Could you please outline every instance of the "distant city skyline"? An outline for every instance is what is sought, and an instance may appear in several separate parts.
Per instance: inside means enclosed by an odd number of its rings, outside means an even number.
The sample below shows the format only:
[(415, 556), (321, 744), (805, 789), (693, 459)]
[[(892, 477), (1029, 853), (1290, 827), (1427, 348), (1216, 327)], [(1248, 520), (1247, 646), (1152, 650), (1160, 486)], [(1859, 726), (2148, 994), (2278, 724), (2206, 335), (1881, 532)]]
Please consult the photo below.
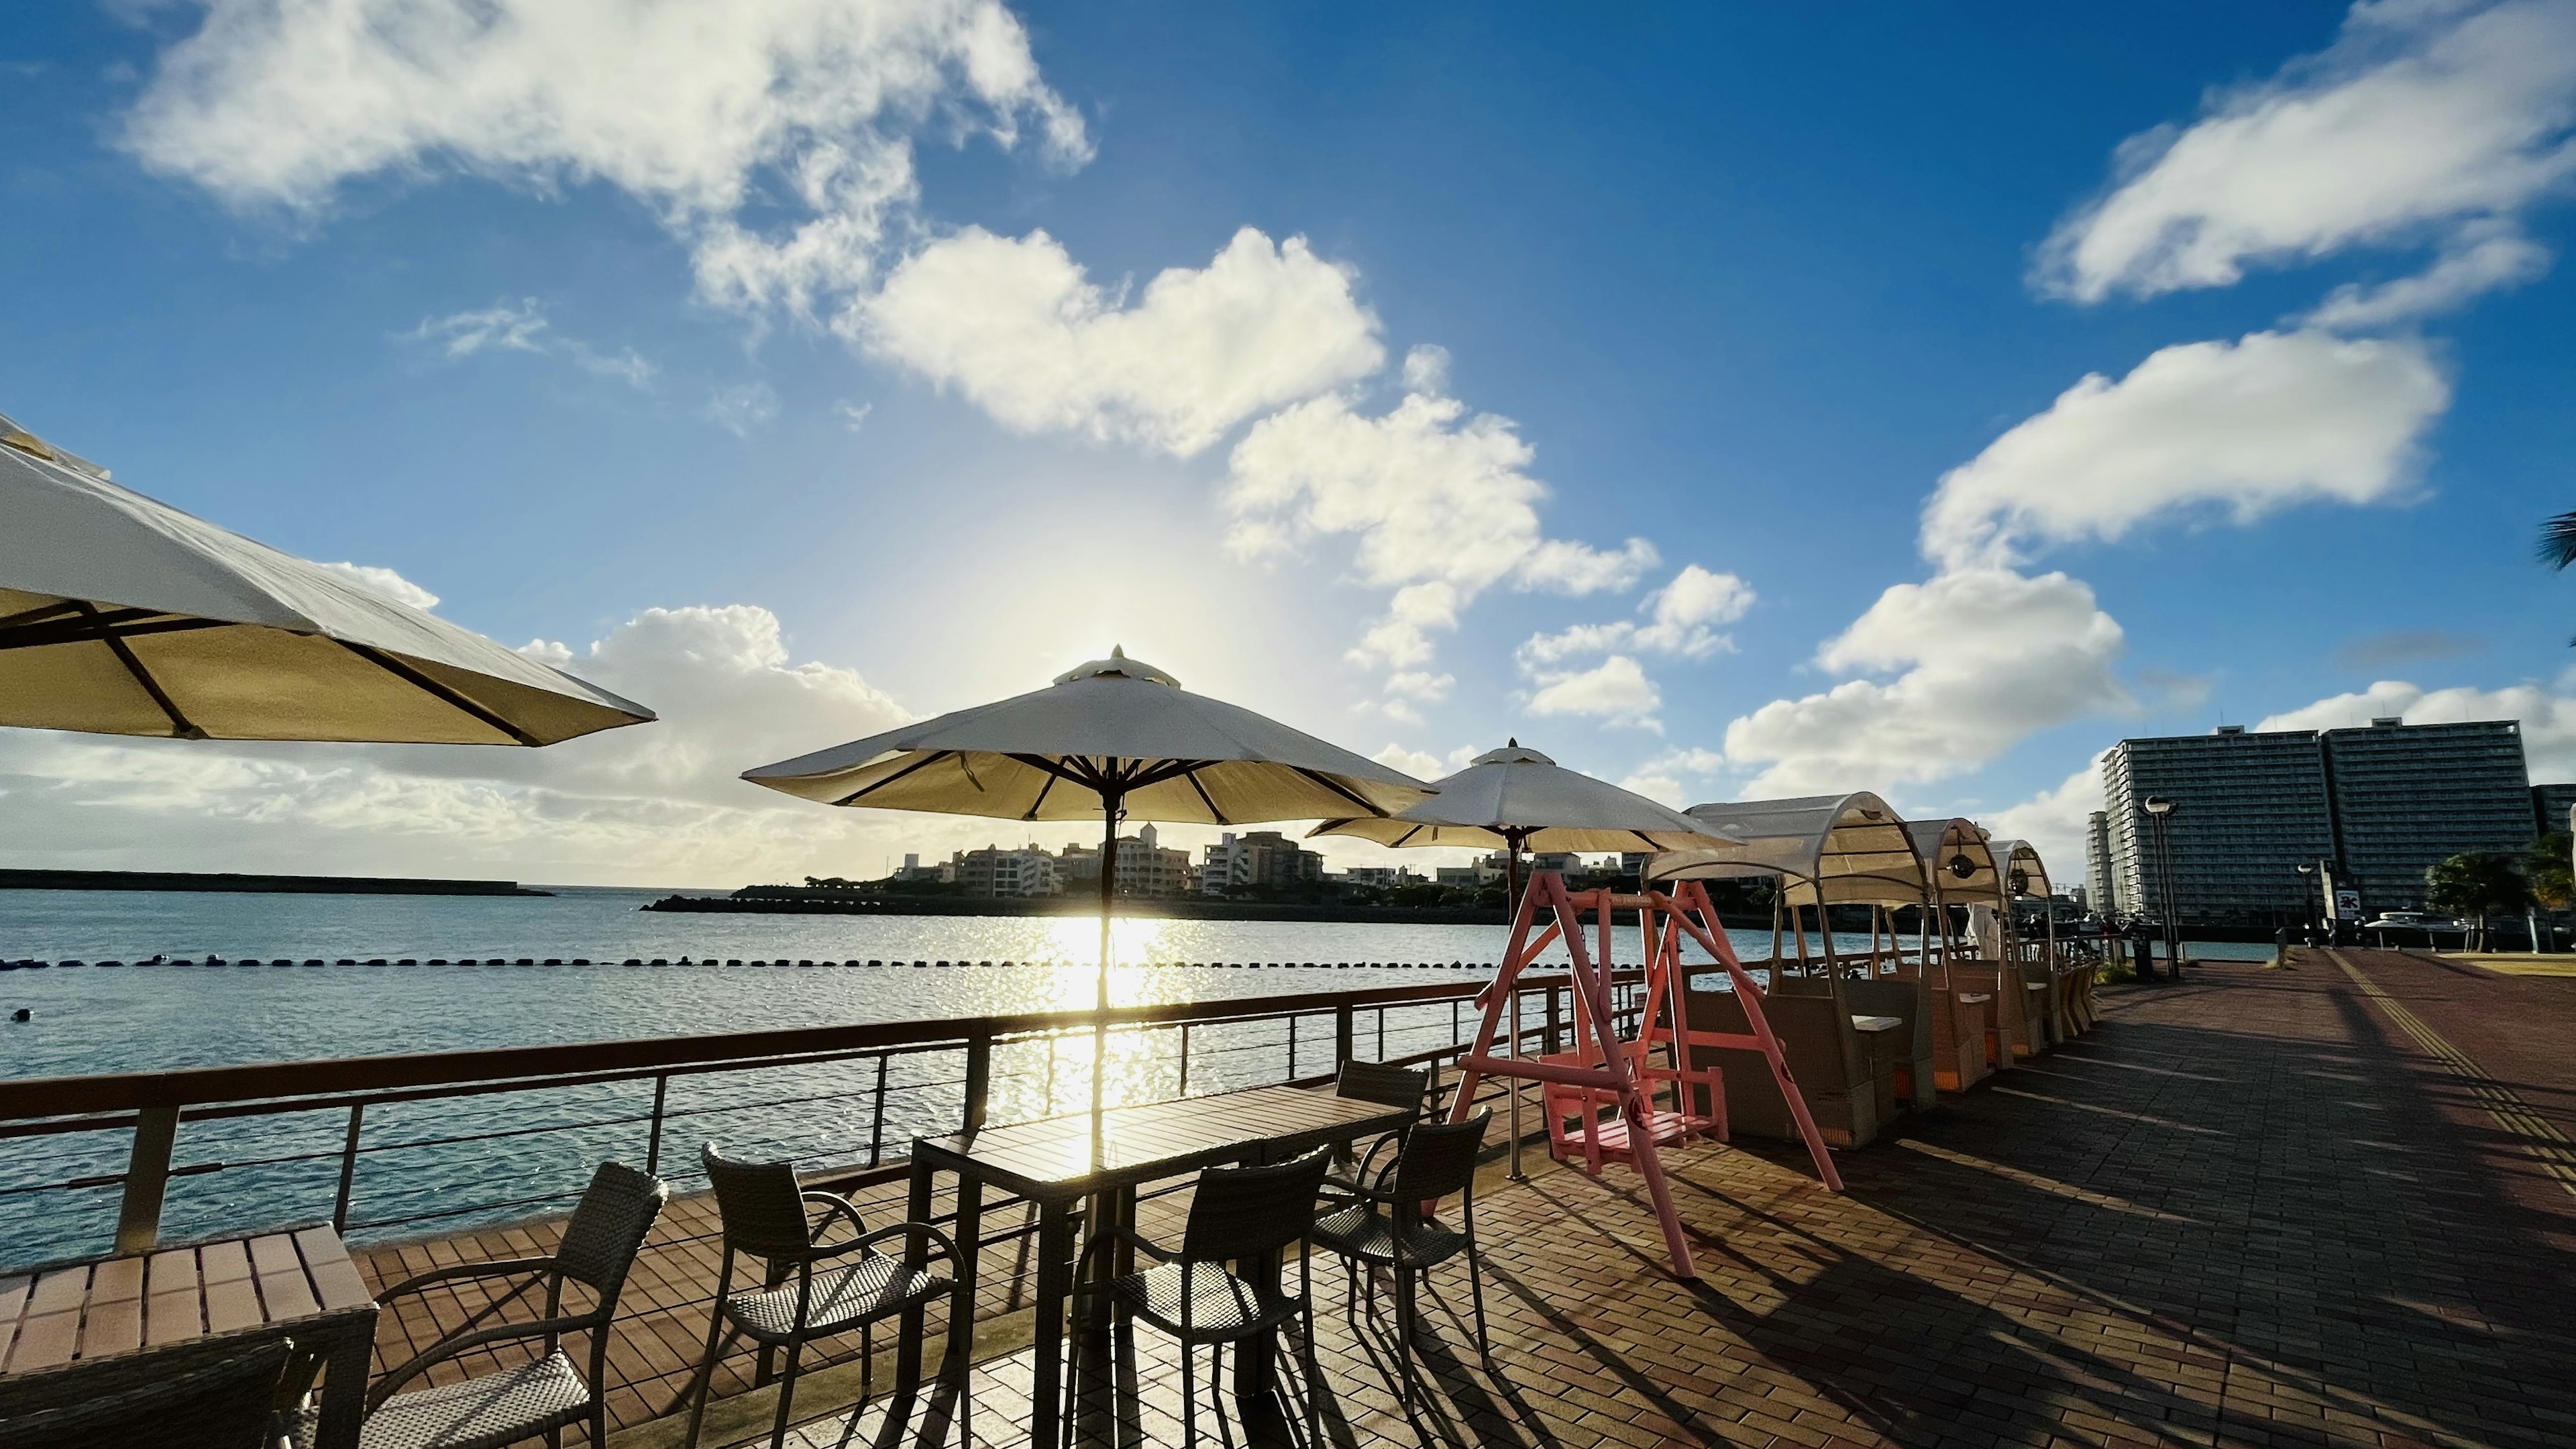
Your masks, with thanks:
[[(2561, 267), (2576, 171), (2576, 1), (1964, 11), (1908, 7), (1081, 6), (984, 0), (637, 2), (108, 0), (30, 7), (1, 44), (1, 412), (170, 503), (351, 575), (656, 708), (661, 722), (543, 751), (207, 745), (0, 731), (0, 865), (429, 875), (716, 888), (983, 844), (994, 826), (766, 799), (739, 771), (1029, 688), (1117, 643), (1187, 683), (1429, 778), (1516, 734), (1562, 762), (1675, 804), (1854, 789), (2033, 840), (2071, 881), (2103, 789), (2096, 757), (2123, 735), (2514, 719), (2537, 781), (2576, 781), (2576, 581), (2531, 561), (2539, 521), (2575, 505), (2576, 285)], [(1335, 840), (1335, 868), (1442, 862)], [(1168, 829), (1195, 856), (1219, 832)]]

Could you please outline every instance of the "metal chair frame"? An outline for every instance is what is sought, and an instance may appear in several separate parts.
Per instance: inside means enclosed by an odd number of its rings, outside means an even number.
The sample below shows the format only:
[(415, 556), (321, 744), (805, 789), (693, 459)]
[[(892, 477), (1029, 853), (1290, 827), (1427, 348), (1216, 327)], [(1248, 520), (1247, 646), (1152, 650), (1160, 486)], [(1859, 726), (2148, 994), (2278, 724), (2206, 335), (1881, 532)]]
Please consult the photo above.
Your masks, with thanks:
[[(1410, 1404), (1417, 1380), (1412, 1351), (1418, 1320), (1416, 1277), (1462, 1253), (1468, 1260), (1478, 1352), (1491, 1365), (1491, 1355), (1481, 1288), (1481, 1258), (1474, 1232), (1475, 1167), (1492, 1114), (1490, 1107), (1461, 1123), (1420, 1123), (1410, 1133), (1400, 1154), (1369, 1182), (1355, 1188), (1359, 1201), (1317, 1220), (1310, 1240), (1344, 1258), (1347, 1280), (1346, 1307), (1356, 1316), (1360, 1265), (1390, 1268), (1396, 1280), (1398, 1344), (1405, 1401)], [(1416, 1247), (1429, 1227), (1438, 1232), (1425, 1210), (1452, 1195), (1459, 1197), (1459, 1233), (1442, 1233), (1425, 1249)], [(1372, 1245), (1382, 1230), (1387, 1248), (1381, 1252)]]
[[(592, 1446), (606, 1445), (605, 1384), (608, 1331), (632, 1265), (671, 1191), (659, 1177), (607, 1160), (596, 1169), (554, 1255), (454, 1265), (414, 1276), (377, 1295), (380, 1306), (437, 1284), (527, 1274), (526, 1280), (485, 1306), (427, 1348), (370, 1383), (365, 1408), (370, 1417), (385, 1407), (400, 1387), (435, 1364), (495, 1343), (541, 1337), (543, 1355), (555, 1356), (565, 1333), (587, 1332), (590, 1336), (587, 1425)], [(545, 1288), (542, 1317), (529, 1322), (477, 1327), (542, 1284)], [(597, 1300), (586, 1313), (564, 1314), (562, 1293), (568, 1280), (589, 1287)], [(551, 1438), (586, 1414), (577, 1412), (533, 1422), (511, 1442), (545, 1433)]]
[[(1104, 1290), (1123, 1314), (1143, 1317), (1179, 1341), (1183, 1374), (1185, 1446), (1196, 1444), (1193, 1347), (1211, 1344), (1211, 1394), (1220, 1394), (1224, 1344), (1246, 1341), (1291, 1322), (1300, 1322), (1310, 1442), (1321, 1444), (1320, 1384), (1312, 1311), (1310, 1234), (1314, 1207), (1331, 1160), (1326, 1148), (1283, 1163), (1201, 1170), (1178, 1248), (1165, 1248), (1122, 1226), (1099, 1225), (1076, 1264), (1073, 1313), (1076, 1324), (1085, 1323)], [(1179, 1317), (1170, 1319), (1143, 1306), (1149, 1273), (1131, 1273), (1094, 1288), (1094, 1255), (1122, 1247), (1181, 1271)], [(1192, 1322), (1198, 1275), (1207, 1270), (1224, 1276), (1227, 1292), (1250, 1297), (1256, 1311), (1245, 1321), (1220, 1327)], [(1226, 1264), (1272, 1261), (1292, 1242), (1299, 1246), (1298, 1292), (1288, 1295), (1267, 1287), (1267, 1274), (1247, 1279)], [(1076, 1420), (1078, 1375), (1067, 1374), (1062, 1442), (1070, 1449)]]
[(1412, 1121), (1377, 1139), (1355, 1159), (1347, 1145), (1337, 1145), (1325, 1181), (1327, 1191), (1349, 1194), (1368, 1177), (1377, 1154), (1392, 1143), (1400, 1149), (1403, 1138), (1424, 1115), (1431, 1096), (1433, 1075), (1427, 1070), (1355, 1059), (1343, 1062), (1336, 1076), (1335, 1097), (1406, 1109), (1414, 1114)]
[(246, 1344), (237, 1339), (219, 1338), (92, 1361), (81, 1361), (0, 1380), (0, 1443), (32, 1449), (109, 1449), (151, 1442), (184, 1421), (191, 1443), (230, 1449), (270, 1444), (276, 1437), (281, 1386), (299, 1352), (289, 1338), (269, 1338)]
[[(857, 1206), (841, 1195), (801, 1187), (791, 1161), (749, 1162), (728, 1158), (710, 1141), (701, 1154), (717, 1197), (722, 1226), (722, 1264), (685, 1444), (696, 1449), (715, 1367), (725, 1342), (739, 1334), (760, 1345), (755, 1387), (772, 1382), (772, 1353), (782, 1346), (787, 1352), (770, 1443), (783, 1446), (804, 1345), (857, 1328), (861, 1335), (861, 1396), (857, 1412), (873, 1401), (874, 1324), (949, 1294), (947, 1357), (941, 1377), (955, 1381), (961, 1449), (972, 1444), (969, 1425), (972, 1304), (962, 1300), (963, 1272), (949, 1278), (913, 1273), (899, 1259), (875, 1252), (877, 1245), (897, 1239), (923, 1239), (925, 1262), (963, 1263), (955, 1240), (928, 1223), (899, 1222), (870, 1232)], [(893, 1273), (919, 1278), (853, 1316), (815, 1321), (815, 1265), (851, 1255), (887, 1259)], [(753, 1298), (779, 1292), (792, 1274), (796, 1285), (795, 1311), (786, 1331), (769, 1331), (746, 1320), (743, 1309)], [(731, 1290), (737, 1254), (763, 1260), (763, 1293), (736, 1299)], [(815, 1239), (836, 1220), (846, 1220), (858, 1237), (827, 1245)], [(809, 1213), (809, 1204), (823, 1208), (819, 1225)], [(865, 1264), (837, 1270), (842, 1276), (864, 1270)]]

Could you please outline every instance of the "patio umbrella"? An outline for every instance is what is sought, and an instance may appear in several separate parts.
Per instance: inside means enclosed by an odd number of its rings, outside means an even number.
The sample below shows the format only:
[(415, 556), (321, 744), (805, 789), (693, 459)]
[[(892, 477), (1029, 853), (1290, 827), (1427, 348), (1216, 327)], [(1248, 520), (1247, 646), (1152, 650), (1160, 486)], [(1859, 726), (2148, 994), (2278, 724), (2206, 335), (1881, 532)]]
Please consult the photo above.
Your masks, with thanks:
[(1110, 658), (1088, 662), (1057, 677), (1049, 688), (907, 725), (871, 737), (745, 772), (746, 781), (828, 804), (1030, 820), (1101, 820), (1104, 824), (1100, 893), (1102, 940), (1098, 1006), (1108, 1009), (1109, 924), (1114, 893), (1118, 825), (1123, 819), (1225, 825), (1399, 811), (1429, 796), (1430, 789), (1410, 777), (1245, 709), (1185, 691), (1172, 676), (1114, 649)]
[(651, 711), (528, 658), (505, 646), (373, 592), (338, 572), (279, 552), (115, 484), (105, 471), (0, 420), (0, 724), (113, 734), (209, 739), (543, 745), (655, 718)]
[(1436, 795), (1391, 816), (1327, 819), (1309, 835), (1345, 835), (1396, 847), (1501, 847), (1507, 850), (1507, 905), (1518, 900), (1520, 852), (1659, 852), (1706, 848), (1740, 841), (1740, 837), (1639, 795), (1560, 766), (1543, 753), (1518, 745), (1516, 738), (1472, 760), (1468, 768), (1436, 783)]

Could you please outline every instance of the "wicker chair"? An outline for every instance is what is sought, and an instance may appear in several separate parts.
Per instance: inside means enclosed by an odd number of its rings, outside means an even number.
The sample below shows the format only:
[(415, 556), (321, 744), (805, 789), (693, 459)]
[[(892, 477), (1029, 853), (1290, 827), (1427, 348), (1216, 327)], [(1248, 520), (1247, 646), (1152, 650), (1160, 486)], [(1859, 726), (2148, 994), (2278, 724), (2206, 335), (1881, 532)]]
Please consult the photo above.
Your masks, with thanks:
[[(585, 1422), (593, 1449), (606, 1444), (605, 1372), (610, 1324), (636, 1256), (669, 1196), (669, 1186), (659, 1178), (610, 1160), (599, 1165), (552, 1256), (456, 1265), (412, 1277), (378, 1296), (382, 1306), (436, 1284), (528, 1274), (527, 1278), (414, 1357), (379, 1377), (369, 1388), (361, 1449), (493, 1449)], [(430, 1367), (493, 1343), (542, 1338), (543, 1356), (501, 1372), (409, 1392), (396, 1391)], [(542, 1284), (543, 1316), (529, 1322), (477, 1326)], [(586, 1375), (561, 1348), (561, 1337), (578, 1331), (590, 1336)], [(585, 1286), (595, 1300), (586, 1312), (565, 1314), (563, 1299), (567, 1283)], [(298, 1449), (312, 1445), (317, 1413), (307, 1409), (291, 1436)]]
[(246, 1346), (237, 1339), (220, 1339), (72, 1364), (0, 1380), (0, 1443), (15, 1449), (131, 1449), (135, 1446), (171, 1442), (177, 1433), (197, 1449), (265, 1449), (273, 1442), (280, 1382), (296, 1351), (292, 1342), (281, 1338)]
[[(1112, 1303), (1129, 1318), (1140, 1318), (1178, 1340), (1182, 1351), (1185, 1444), (1196, 1444), (1192, 1347), (1212, 1344), (1212, 1393), (1218, 1392), (1223, 1345), (1250, 1339), (1294, 1320), (1302, 1320), (1310, 1442), (1321, 1444), (1309, 1254), (1304, 1246), (1329, 1160), (1328, 1150), (1322, 1149), (1277, 1165), (1205, 1169), (1199, 1174), (1178, 1250), (1166, 1249), (1123, 1228), (1097, 1228), (1076, 1267), (1073, 1315), (1080, 1324), (1096, 1309), (1090, 1261), (1095, 1253), (1123, 1244), (1155, 1261), (1152, 1267), (1112, 1279), (1105, 1288)], [(1292, 1241), (1300, 1246), (1298, 1292), (1292, 1295), (1230, 1271), (1227, 1263), (1273, 1260)], [(1075, 1376), (1068, 1375), (1063, 1420), (1066, 1445), (1072, 1442), (1077, 1402)]]
[[(722, 1344), (734, 1333), (752, 1340), (761, 1349), (756, 1384), (769, 1383), (773, 1350), (787, 1350), (771, 1443), (784, 1445), (803, 1346), (856, 1328), (862, 1336), (862, 1406), (873, 1397), (873, 1324), (948, 1294), (948, 1356), (942, 1375), (954, 1384), (961, 1444), (970, 1445), (967, 1370), (971, 1359), (972, 1307), (956, 1290), (958, 1280), (907, 1267), (903, 1258), (875, 1252), (876, 1245), (896, 1238), (921, 1239), (929, 1256), (961, 1262), (955, 1241), (928, 1224), (900, 1222), (870, 1232), (857, 1208), (841, 1195), (803, 1189), (791, 1162), (750, 1162), (727, 1158), (710, 1142), (701, 1151), (721, 1215), (723, 1261), (686, 1442), (695, 1449)], [(763, 1259), (766, 1271), (761, 1290), (732, 1292), (735, 1255)], [(808, 1205), (822, 1207), (821, 1229), (844, 1218), (857, 1237), (822, 1245)], [(817, 1271), (818, 1264), (855, 1254), (855, 1261)]]
[[(1432, 1076), (1425, 1070), (1353, 1059), (1342, 1063), (1335, 1082), (1335, 1097), (1406, 1109), (1419, 1116), (1431, 1092)], [(1351, 1195), (1370, 1175), (1370, 1167), (1378, 1153), (1392, 1145), (1400, 1146), (1404, 1134), (1412, 1125), (1409, 1121), (1403, 1128), (1381, 1137), (1355, 1158), (1348, 1148), (1337, 1148), (1333, 1166), (1326, 1176), (1327, 1188)]]
[[(1403, 1364), (1403, 1391), (1409, 1403), (1416, 1380), (1411, 1347), (1418, 1318), (1416, 1276), (1464, 1252), (1468, 1260), (1479, 1354), (1491, 1361), (1481, 1291), (1481, 1265), (1474, 1234), (1473, 1204), (1476, 1161), (1492, 1114), (1490, 1108), (1461, 1123), (1418, 1123), (1394, 1161), (1373, 1182), (1358, 1189), (1364, 1201), (1329, 1213), (1312, 1227), (1312, 1243), (1343, 1256), (1354, 1311), (1361, 1264), (1392, 1269), (1397, 1286), (1398, 1354)], [(1457, 1229), (1423, 1215), (1424, 1203), (1459, 1196)]]

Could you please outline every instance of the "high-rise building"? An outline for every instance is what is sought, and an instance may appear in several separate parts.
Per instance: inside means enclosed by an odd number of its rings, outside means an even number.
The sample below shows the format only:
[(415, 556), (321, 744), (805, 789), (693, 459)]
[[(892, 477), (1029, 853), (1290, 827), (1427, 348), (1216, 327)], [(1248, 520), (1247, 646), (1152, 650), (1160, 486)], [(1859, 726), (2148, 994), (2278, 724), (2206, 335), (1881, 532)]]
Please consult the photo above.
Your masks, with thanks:
[(2531, 786), (2531, 793), (2537, 833), (2543, 835), (2569, 831), (2571, 827), (2571, 810), (2576, 810), (2576, 783), (2550, 783)]
[(2466, 851), (2520, 854), (2535, 840), (2528, 773), (2518, 722), (2498, 721), (2407, 726), (2398, 717), (2375, 718), (2369, 727), (2322, 731), (2333, 797), (2339, 860), (2338, 885), (2358, 889), (2367, 912), (2423, 909), (2428, 867)]
[(2518, 725), (2510, 721), (2410, 726), (2388, 717), (2363, 728), (2255, 733), (2229, 726), (2212, 735), (2123, 740), (2105, 758), (2106, 811), (2093, 834), (2102, 863), (2101, 895), (2113, 908), (2154, 914), (2162, 907), (2164, 879), (2146, 799), (2161, 796), (2175, 803), (2167, 825), (2176, 907), (2184, 922), (2261, 924), (2306, 918), (2322, 904), (2320, 877), (2299, 867), (2328, 866), (2337, 887), (2359, 891), (2365, 913), (2422, 908), (2426, 868), (2464, 851), (2519, 852), (2532, 840), (2533, 810)]
[[(1157, 828), (1148, 823), (1134, 836), (1120, 836), (1116, 862), (1116, 895), (1148, 898), (1186, 894), (1193, 871), (1187, 851), (1160, 847)], [(1100, 849), (1096, 846), (1068, 845), (1055, 857), (1058, 877), (1066, 894), (1096, 893), (1098, 889)]]
[(2123, 740), (2105, 758), (2108, 896), (2124, 910), (2159, 915), (2165, 898), (2163, 868), (2145, 801), (2158, 796), (2175, 802), (2168, 826), (2176, 906), (2183, 920), (2267, 921), (2279, 917), (2304, 917), (2314, 878), (2298, 875), (2296, 867), (2332, 857), (2333, 838), (2322, 749), (2315, 731), (2254, 733), (2231, 727), (2213, 735)]
[(2085, 886), (2090, 909), (2105, 913), (2122, 908), (2110, 886), (2112, 876), (2111, 843), (2108, 811), (2095, 811), (2088, 814), (2086, 836)]

